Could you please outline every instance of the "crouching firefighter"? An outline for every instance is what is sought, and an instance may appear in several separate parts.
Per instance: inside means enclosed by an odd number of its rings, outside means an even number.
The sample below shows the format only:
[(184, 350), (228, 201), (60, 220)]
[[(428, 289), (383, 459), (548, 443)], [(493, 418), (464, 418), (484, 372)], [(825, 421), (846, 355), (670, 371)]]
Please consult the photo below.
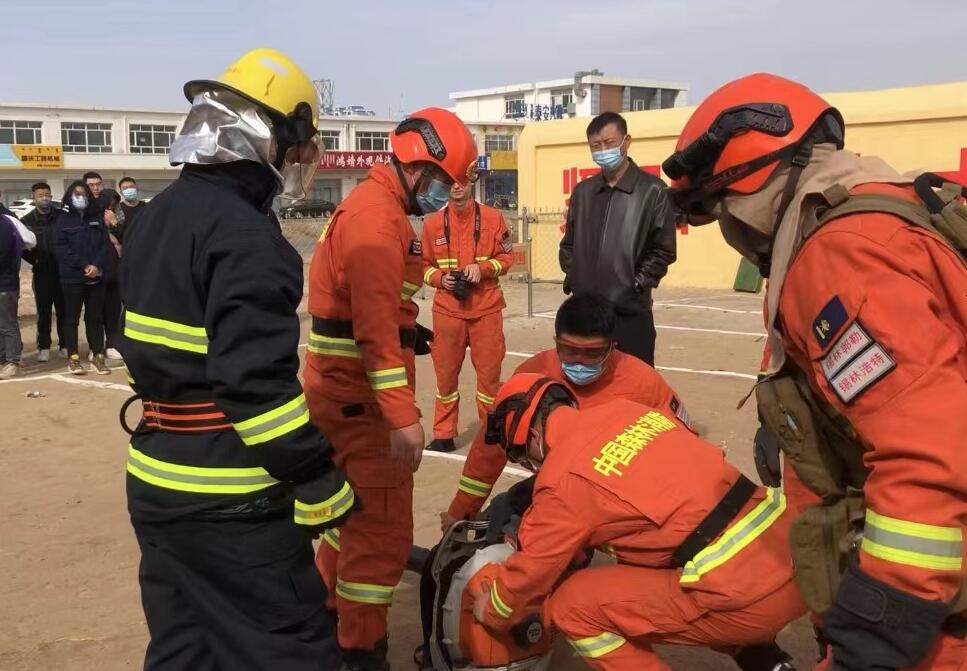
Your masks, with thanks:
[[(608, 671), (649, 671), (667, 669), (651, 648), (655, 644), (707, 646), (732, 655), (743, 670), (789, 669), (787, 656), (773, 643), (777, 631), (806, 611), (794, 583), (788, 548), (789, 517), (782, 492), (757, 486), (726, 461), (721, 450), (705, 442), (658, 410), (626, 400), (617, 400), (580, 411), (567, 387), (537, 374), (518, 374), (508, 380), (498, 392), (491, 430), (510, 460), (538, 473), (532, 503), (522, 520), (518, 535), (520, 549), (505, 560), (475, 598), (475, 617), (490, 629), (503, 632), (517, 625), (533, 605), (543, 603), (544, 624), (559, 630), (592, 668)], [(615, 558), (616, 565), (579, 569), (592, 549), (600, 549)]]
[[(822, 502), (807, 506), (792, 526), (791, 541), (799, 586), (810, 609), (821, 616), (824, 662), (834, 670), (961, 669), (966, 661), (963, 527), (967, 524), (967, 274), (967, 211), (960, 201), (965, 191), (932, 175), (904, 176), (879, 159), (844, 150), (844, 122), (839, 112), (805, 86), (776, 76), (761, 73), (731, 82), (709, 96), (694, 112), (678, 140), (678, 150), (662, 167), (672, 179), (673, 198), (692, 224), (718, 220), (726, 241), (768, 275), (767, 320), (772, 355), (767, 379), (757, 386), (760, 415), (775, 435), (795, 474)], [(777, 467), (778, 458), (759, 460)]]
[(327, 533), (318, 550), (317, 563), (331, 591), (329, 605), (339, 613), (338, 636), (349, 670), (387, 670), (387, 613), (413, 541), (413, 476), (422, 458), (424, 435), (415, 398), (415, 353), (428, 351), (416, 323), (419, 308), (412, 299), (422, 284), (422, 248), (408, 217), (433, 213), (445, 205), (454, 182), (468, 183), (471, 163), (476, 161), (476, 146), (470, 132), (456, 116), (446, 110), (431, 108), (412, 113), (391, 135), (392, 165), (374, 167), (337, 209), (324, 236), (317, 245), (310, 270), (309, 305), (312, 322), (305, 373), (306, 391), (313, 422), (334, 442), (336, 463), (345, 470), (364, 506), (339, 533)]
[(121, 276), (125, 311), (122, 351), (144, 413), (128, 446), (127, 477), (128, 508), (142, 554), (139, 575), (143, 606), (150, 635), (144, 669), (334, 669), (341, 663), (333, 621), (325, 608), (326, 588), (314, 566), (311, 537), (342, 524), (354, 507), (354, 492), (333, 463), (331, 446), (312, 424), (298, 374), (299, 321), (296, 311), (302, 296), (302, 259), (283, 237), (269, 205), (287, 181), (286, 193), (300, 195), (308, 167), (317, 163), (316, 130), (318, 103), (312, 81), (288, 58), (274, 50), (258, 49), (244, 55), (215, 80), (189, 82), (184, 88), (192, 107), (170, 153), (171, 164), (185, 164), (177, 181), (156, 198), (127, 230)]

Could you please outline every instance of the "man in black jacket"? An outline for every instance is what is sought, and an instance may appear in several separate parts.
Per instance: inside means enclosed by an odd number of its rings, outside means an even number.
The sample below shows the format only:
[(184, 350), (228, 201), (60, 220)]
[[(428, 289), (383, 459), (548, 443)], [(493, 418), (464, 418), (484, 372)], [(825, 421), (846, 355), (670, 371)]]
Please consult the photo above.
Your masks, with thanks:
[(673, 213), (664, 184), (660, 179), (642, 171), (627, 155), (630, 144), (626, 121), (619, 114), (607, 112), (594, 118), (587, 127), (587, 136), (593, 159), (601, 168), (601, 174), (577, 184), (571, 196), (565, 233), (560, 246), (559, 261), (565, 274), (564, 293), (597, 293), (615, 303), (617, 314), (615, 337), (618, 349), (654, 365), (655, 333), (651, 294), (676, 258), (676, 243)]
[(60, 202), (55, 204), (52, 199), (51, 187), (45, 182), (38, 182), (32, 186), (32, 193), (35, 209), (22, 218), (22, 222), (35, 234), (37, 241), (36, 247), (25, 254), (24, 258), (32, 265), (32, 282), (37, 314), (37, 359), (40, 363), (49, 361), (51, 344), (52, 310), (56, 316), (56, 330), (59, 350), (61, 358), (67, 358), (66, 342), (64, 332), (65, 306), (63, 291), (60, 281), (57, 262), (55, 254), (54, 225), (62, 210)]

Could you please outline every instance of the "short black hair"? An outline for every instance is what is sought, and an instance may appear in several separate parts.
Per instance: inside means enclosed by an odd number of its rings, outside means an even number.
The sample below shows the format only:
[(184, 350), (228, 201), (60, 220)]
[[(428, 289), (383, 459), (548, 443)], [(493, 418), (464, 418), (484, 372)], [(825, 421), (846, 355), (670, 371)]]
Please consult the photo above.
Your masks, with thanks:
[(627, 135), (627, 122), (620, 114), (613, 112), (604, 112), (593, 118), (587, 127), (586, 132), (587, 137), (599, 134), (608, 125), (614, 124), (619, 132), (622, 136)]
[(94, 171), (88, 171), (83, 175), (82, 179), (85, 183), (90, 179), (94, 179), (103, 180), (102, 176), (98, 172)]
[(41, 189), (45, 189), (49, 191), (52, 189), (49, 184), (45, 182), (37, 182), (31, 186), (31, 193)]
[(574, 295), (565, 300), (557, 311), (555, 322), (555, 336), (560, 337), (564, 334), (568, 334), (586, 337), (602, 336), (612, 339), (614, 334), (616, 326), (616, 313), (612, 303), (600, 295), (586, 293)]
[(135, 179), (129, 176), (123, 176), (118, 183), (118, 189), (123, 188), (123, 184), (129, 183), (133, 184), (137, 187), (137, 183)]

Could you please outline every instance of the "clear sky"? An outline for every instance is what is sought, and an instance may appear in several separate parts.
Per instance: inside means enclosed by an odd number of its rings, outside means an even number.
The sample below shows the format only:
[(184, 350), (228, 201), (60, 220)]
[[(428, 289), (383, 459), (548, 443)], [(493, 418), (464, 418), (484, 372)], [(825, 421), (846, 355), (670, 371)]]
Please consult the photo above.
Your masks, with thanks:
[(574, 71), (598, 68), (610, 75), (688, 82), (693, 103), (730, 78), (764, 69), (797, 78), (824, 92), (912, 85), (967, 79), (967, 0), (550, 0), (538, 2), (527, 0), (261, 0), (0, 0), (3, 34), (0, 44), (0, 101), (47, 102), (182, 109), (181, 85), (188, 79), (215, 77), (230, 61), (249, 48), (267, 45), (285, 50), (314, 78), (334, 78), (337, 105), (362, 104), (381, 114), (433, 104), (449, 105), (448, 92), (572, 76)]

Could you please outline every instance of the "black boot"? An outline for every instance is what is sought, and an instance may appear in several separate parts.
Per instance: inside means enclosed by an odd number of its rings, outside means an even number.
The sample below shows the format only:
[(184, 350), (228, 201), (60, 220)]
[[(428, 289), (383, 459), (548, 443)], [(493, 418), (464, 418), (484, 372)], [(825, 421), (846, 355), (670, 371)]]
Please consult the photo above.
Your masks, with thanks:
[(387, 638), (385, 637), (376, 642), (373, 650), (348, 649), (343, 651), (343, 663), (341, 671), (391, 671), (390, 666), (387, 660), (388, 646)]
[(425, 448), (430, 451), (448, 453), (452, 452), (456, 450), (455, 442), (452, 438), (445, 439), (435, 439)]
[(795, 671), (791, 657), (775, 643), (765, 645), (744, 647), (732, 657), (742, 671)]

